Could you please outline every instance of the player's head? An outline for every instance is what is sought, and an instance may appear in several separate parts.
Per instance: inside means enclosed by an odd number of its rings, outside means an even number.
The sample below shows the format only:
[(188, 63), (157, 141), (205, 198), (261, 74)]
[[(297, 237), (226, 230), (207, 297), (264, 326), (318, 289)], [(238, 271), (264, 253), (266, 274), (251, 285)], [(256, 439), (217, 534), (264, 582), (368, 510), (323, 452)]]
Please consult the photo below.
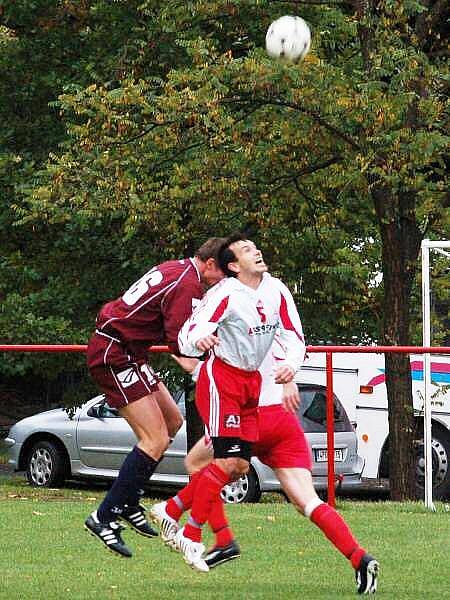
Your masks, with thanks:
[(263, 257), (261, 252), (252, 241), (242, 234), (233, 234), (226, 239), (219, 252), (219, 265), (226, 276), (241, 278), (247, 276), (260, 276), (267, 271), (267, 267), (264, 262)]
[(219, 265), (218, 255), (221, 248), (225, 242), (226, 238), (212, 237), (202, 244), (195, 252), (196, 263), (202, 280), (206, 285), (211, 286), (215, 284), (224, 278), (224, 274)]

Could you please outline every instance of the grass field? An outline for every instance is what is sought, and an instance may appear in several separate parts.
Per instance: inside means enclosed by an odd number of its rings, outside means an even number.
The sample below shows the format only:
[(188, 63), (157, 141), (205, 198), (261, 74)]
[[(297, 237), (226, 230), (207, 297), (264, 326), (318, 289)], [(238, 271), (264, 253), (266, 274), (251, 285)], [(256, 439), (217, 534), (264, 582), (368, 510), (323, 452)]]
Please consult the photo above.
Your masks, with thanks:
[[(128, 529), (123, 536), (134, 552), (133, 559), (121, 559), (108, 552), (82, 528), (83, 521), (104, 495), (104, 489), (37, 490), (26, 485), (22, 477), (0, 478), (0, 521), (1, 541), (0, 564), (0, 598), (27, 600), (72, 598), (87, 599), (192, 599), (196, 598), (239, 599), (316, 599), (355, 598), (353, 572), (347, 562), (309, 521), (298, 516), (290, 505), (283, 501), (228, 507), (229, 516), (243, 551), (241, 559), (219, 567), (207, 574), (199, 574), (191, 570), (178, 555), (166, 549), (158, 539), (144, 539)], [(391, 599), (450, 598), (450, 579), (447, 574), (450, 552), (450, 513), (446, 504), (439, 504), (437, 514), (427, 513), (421, 503), (359, 502), (339, 502), (338, 508), (363, 544), (377, 557), (381, 564), (379, 595)], [(157, 499), (147, 497), (144, 502), (149, 505)]]
[(2, 438), (0, 438), (0, 464), (6, 464), (8, 459), (7, 450), (6, 446)]

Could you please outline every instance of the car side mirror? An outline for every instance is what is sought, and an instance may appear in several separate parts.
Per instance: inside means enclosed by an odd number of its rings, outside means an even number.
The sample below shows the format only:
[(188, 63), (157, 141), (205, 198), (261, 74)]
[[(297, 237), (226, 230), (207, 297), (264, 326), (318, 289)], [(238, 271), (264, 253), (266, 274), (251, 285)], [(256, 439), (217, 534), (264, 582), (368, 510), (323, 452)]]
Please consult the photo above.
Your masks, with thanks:
[(101, 402), (96, 404), (90, 408), (87, 413), (89, 417), (100, 418), (103, 416), (105, 403), (104, 401)]

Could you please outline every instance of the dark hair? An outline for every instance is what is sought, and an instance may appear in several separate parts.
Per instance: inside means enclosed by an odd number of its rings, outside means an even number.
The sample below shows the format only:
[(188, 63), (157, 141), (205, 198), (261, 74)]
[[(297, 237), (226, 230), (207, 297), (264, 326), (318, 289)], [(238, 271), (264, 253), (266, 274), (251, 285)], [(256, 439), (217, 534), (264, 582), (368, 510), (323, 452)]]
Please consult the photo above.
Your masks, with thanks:
[(235, 262), (237, 259), (233, 251), (228, 247), (231, 245), (239, 241), (244, 241), (249, 238), (243, 234), (239, 233), (234, 233), (226, 238), (224, 243), (221, 246), (218, 253), (218, 263), (221, 269), (226, 276), (231, 277), (235, 277), (238, 275), (227, 267), (230, 262)]
[(210, 258), (214, 258), (218, 265), (219, 263), (219, 258), (218, 258), (220, 250), (225, 242), (227, 238), (221, 237), (212, 237), (205, 242), (196, 250), (194, 254), (204, 262)]

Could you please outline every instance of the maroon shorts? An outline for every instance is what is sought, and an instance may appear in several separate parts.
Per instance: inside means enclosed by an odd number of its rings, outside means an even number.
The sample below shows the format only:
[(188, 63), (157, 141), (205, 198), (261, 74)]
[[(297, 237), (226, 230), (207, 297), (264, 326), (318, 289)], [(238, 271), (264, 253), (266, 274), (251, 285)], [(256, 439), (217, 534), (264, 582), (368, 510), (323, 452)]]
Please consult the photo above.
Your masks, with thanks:
[(246, 441), (253, 442), (258, 439), (258, 402), (261, 384), (261, 376), (259, 371), (245, 371), (229, 365), (225, 363), (216, 357), (212, 356), (202, 365), (199, 375), (196, 388), (196, 404), (200, 415), (211, 437), (237, 437)]
[(260, 461), (272, 468), (299, 468), (312, 469), (312, 459), (311, 450), (296, 416), (286, 411), (281, 404), (259, 407), (259, 439), (253, 446), (253, 455), (257, 456)]
[(87, 352), (88, 367), (91, 375), (105, 395), (109, 405), (115, 408), (119, 408), (138, 400), (151, 393), (158, 390), (159, 379), (147, 362), (141, 359), (137, 360), (129, 354), (119, 340), (102, 333), (95, 333), (89, 341)]

